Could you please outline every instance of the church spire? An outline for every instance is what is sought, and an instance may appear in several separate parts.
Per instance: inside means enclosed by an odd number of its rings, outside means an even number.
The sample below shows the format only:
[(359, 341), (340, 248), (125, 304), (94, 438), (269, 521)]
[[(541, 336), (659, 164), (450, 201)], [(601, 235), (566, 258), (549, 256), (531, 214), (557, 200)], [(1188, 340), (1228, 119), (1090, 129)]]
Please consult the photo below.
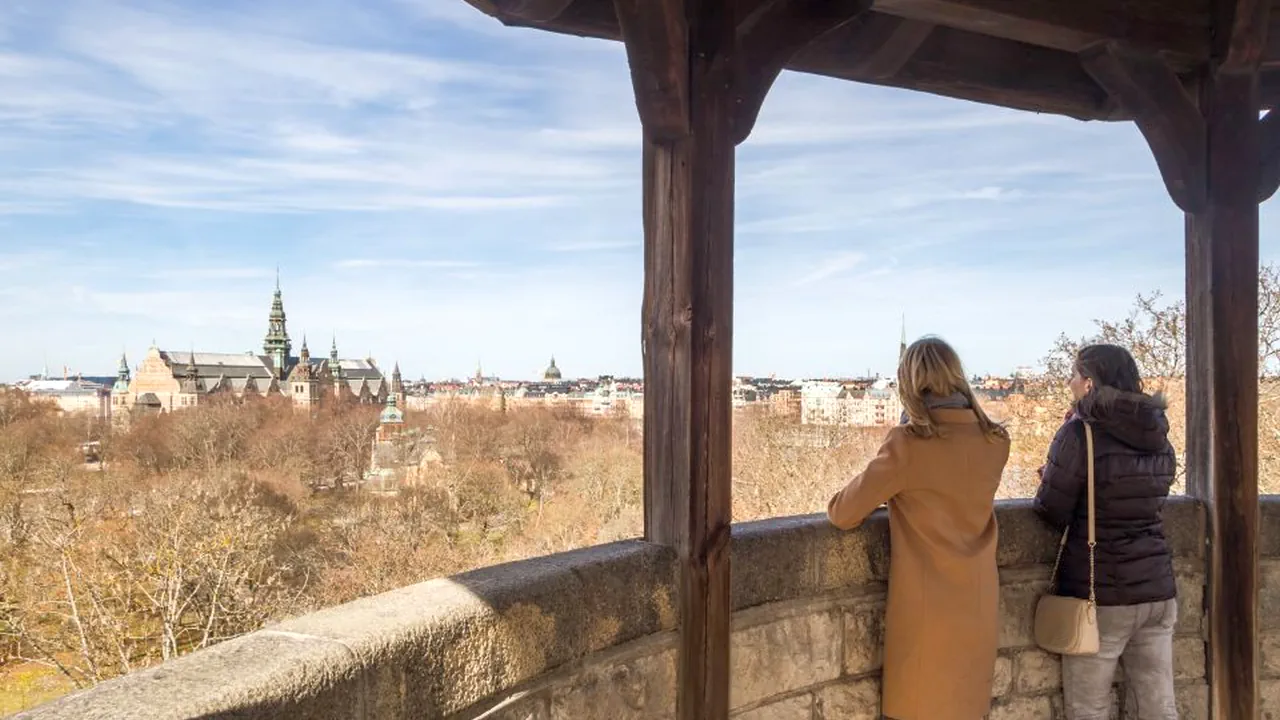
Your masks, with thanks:
[(284, 379), (287, 375), (289, 361), (292, 349), (291, 342), (287, 331), (286, 316), (283, 305), (281, 289), (279, 283), (279, 271), (277, 267), (277, 282), (269, 315), (268, 331), (264, 341), (264, 354), (272, 358), (274, 371), (279, 379)]
[(901, 328), (900, 346), (899, 361), (901, 362), (905, 355), (907, 347), (907, 341), (905, 327), (905, 312), (902, 317)]

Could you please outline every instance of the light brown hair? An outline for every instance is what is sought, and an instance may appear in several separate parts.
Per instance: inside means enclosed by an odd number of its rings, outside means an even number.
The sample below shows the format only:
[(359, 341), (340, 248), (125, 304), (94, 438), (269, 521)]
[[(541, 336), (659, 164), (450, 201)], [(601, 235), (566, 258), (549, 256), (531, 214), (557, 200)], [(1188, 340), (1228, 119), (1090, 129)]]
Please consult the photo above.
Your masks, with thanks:
[(1008, 439), (1007, 430), (989, 418), (979, 404), (966, 378), (962, 364), (955, 350), (940, 338), (930, 336), (917, 340), (905, 350), (898, 368), (898, 390), (907, 418), (907, 432), (921, 438), (939, 437), (942, 433), (927, 407), (926, 394), (943, 398), (956, 394), (963, 395), (977, 417), (980, 428), (989, 440)]

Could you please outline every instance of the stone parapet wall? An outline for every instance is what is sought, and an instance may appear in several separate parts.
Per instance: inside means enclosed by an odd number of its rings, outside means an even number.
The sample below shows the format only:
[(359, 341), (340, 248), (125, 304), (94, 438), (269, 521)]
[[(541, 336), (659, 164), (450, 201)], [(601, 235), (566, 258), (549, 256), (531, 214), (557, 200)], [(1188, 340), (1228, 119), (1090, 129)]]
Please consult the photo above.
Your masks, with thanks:
[[(675, 562), (671, 552), (639, 541), (627, 541), (434, 580), (292, 620), (44, 706), (21, 717), (54, 718), (436, 718), (452, 720), (660, 719), (674, 715), (676, 664)], [(732, 708), (738, 720), (841, 720), (878, 717), (880, 650), (888, 553), (888, 521), (879, 514), (855, 532), (839, 532), (818, 515), (735, 525), (733, 536)], [(1036, 649), (1030, 637), (1034, 602), (1046, 585), (1057, 541), (1024, 501), (999, 505), (1002, 633), (992, 718), (1061, 718), (1060, 672), (1057, 659)], [(1203, 634), (1204, 521), (1200, 505), (1179, 497), (1166, 506), (1166, 526), (1175, 553), (1182, 597), (1177, 643), (1179, 698), (1185, 720), (1206, 717), (1208, 699)], [(1280, 720), (1280, 498), (1264, 502), (1264, 703)]]

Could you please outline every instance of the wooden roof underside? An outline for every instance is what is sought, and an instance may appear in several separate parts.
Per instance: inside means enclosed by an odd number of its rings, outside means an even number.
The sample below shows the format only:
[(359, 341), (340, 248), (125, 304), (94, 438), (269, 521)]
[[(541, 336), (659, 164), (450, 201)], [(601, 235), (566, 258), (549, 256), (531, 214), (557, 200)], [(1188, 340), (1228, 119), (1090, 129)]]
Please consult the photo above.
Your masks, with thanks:
[[(1120, 41), (1133, 51), (1161, 57), (1189, 87), (1195, 70), (1207, 63), (1210, 49), (1210, 0), (875, 0), (872, 10), (821, 37), (786, 64), (788, 69), (860, 82), (904, 88), (1010, 108), (1063, 115), (1086, 120), (1130, 119), (1083, 68), (1079, 53), (1104, 41)], [(622, 38), (612, 0), (466, 0), (471, 4), (508, 25), (614, 40)], [(1260, 76), (1262, 106), (1268, 109), (1280, 104), (1280, 27), (1267, 47)], [(725, 0), (739, 2), (745, 15), (765, 0)], [(1280, 2), (1270, 22), (1280, 23)]]

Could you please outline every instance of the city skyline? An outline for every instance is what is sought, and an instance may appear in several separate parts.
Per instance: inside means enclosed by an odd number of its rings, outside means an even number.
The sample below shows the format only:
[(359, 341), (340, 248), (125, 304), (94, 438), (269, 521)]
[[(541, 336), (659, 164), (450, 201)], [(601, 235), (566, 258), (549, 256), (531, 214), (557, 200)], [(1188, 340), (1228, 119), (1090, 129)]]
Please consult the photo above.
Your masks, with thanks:
[[(139, 357), (153, 339), (168, 348), (255, 349), (276, 266), (281, 266), (297, 339), (306, 332), (315, 344), (337, 329), (345, 352), (401, 363), (407, 376), (467, 377), (478, 359), (495, 375), (535, 373), (555, 353), (571, 376), (641, 374), (640, 134), (623, 49), (617, 44), (503, 28), (461, 2), (325, 0), (303, 15), (283, 0), (177, 7), (148, 0), (53, 1), (0, 8), (0, 156), (5, 159), (0, 219), (0, 378), (25, 377), (47, 364), (110, 372), (122, 348)], [(956, 345), (972, 374), (1037, 364), (1060, 332), (1083, 336), (1096, 318), (1121, 318), (1138, 292), (1183, 293), (1183, 217), (1168, 199), (1150, 155), (1135, 127), (1024, 114), (905, 91), (787, 73), (781, 77), (751, 139), (738, 150), (735, 373), (805, 377), (893, 371), (902, 314), (910, 337), (937, 333)], [(1274, 203), (1262, 205), (1262, 260), (1276, 258)]]

